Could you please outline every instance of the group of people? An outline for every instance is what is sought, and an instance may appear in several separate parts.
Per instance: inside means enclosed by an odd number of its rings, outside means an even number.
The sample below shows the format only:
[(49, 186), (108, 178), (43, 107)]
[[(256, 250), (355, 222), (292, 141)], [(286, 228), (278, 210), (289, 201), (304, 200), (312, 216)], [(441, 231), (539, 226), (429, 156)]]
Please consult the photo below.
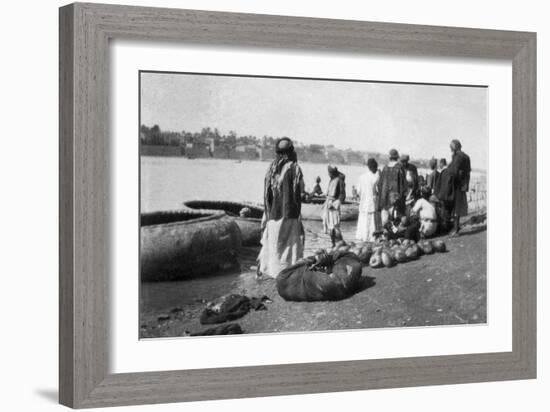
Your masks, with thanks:
[(471, 168), (469, 156), (463, 152), (460, 141), (452, 140), (450, 144), (452, 159), (448, 167), (445, 159), (431, 159), (429, 173), (426, 177), (419, 175), (417, 168), (411, 163), (408, 155), (399, 156), (398, 150), (393, 149), (389, 151), (389, 163), (379, 172), (375, 159), (370, 159), (367, 163), (368, 171), (360, 177), (358, 187), (360, 197), (359, 216), (356, 237), (364, 241), (373, 241), (379, 236), (390, 238), (402, 237), (415, 240), (432, 236), (441, 233), (459, 234), (460, 228), (460, 218), (468, 213), (467, 193), (469, 189)]
[[(416, 240), (444, 233), (458, 234), (460, 230), (460, 217), (467, 215), (467, 195), (471, 170), (469, 157), (462, 150), (461, 142), (453, 139), (450, 144), (452, 159), (448, 166), (445, 159), (430, 161), (430, 172), (425, 178), (419, 174), (417, 168), (411, 163), (408, 155), (399, 156), (398, 150), (390, 149), (388, 162), (380, 171), (375, 158), (367, 159), (367, 171), (361, 175), (353, 194), (359, 201), (359, 213), (357, 224), (356, 239), (363, 241), (373, 241), (380, 237), (391, 238), (403, 237)], [(276, 141), (275, 156), (264, 179), (264, 215), (262, 221), (262, 246), (259, 256), (258, 274), (273, 277), (303, 257), (305, 234), (300, 216), (302, 200), (307, 197), (323, 195), (318, 176), (312, 193), (306, 194), (303, 176), (292, 141), (287, 136)], [(334, 166), (328, 165), (329, 182), (322, 210), (323, 229), (330, 237), (333, 245), (342, 239), (340, 210), (346, 198), (345, 175)]]

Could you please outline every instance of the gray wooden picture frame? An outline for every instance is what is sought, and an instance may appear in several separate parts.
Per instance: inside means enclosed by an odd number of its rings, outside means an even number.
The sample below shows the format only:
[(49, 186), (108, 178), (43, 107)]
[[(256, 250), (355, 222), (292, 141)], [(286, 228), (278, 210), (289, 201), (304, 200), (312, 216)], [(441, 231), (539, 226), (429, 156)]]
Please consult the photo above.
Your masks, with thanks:
[[(60, 34), (60, 202), (59, 397), (62, 404), (75, 408), (296, 394), (536, 378), (536, 33), (337, 20), (76, 3), (60, 8)], [(109, 121), (109, 40), (117, 38), (183, 42), (303, 50), (323, 50), (505, 59), (513, 64), (513, 265), (513, 347), (511, 352), (261, 366), (119, 374), (109, 374), (108, 316), (108, 235)]]

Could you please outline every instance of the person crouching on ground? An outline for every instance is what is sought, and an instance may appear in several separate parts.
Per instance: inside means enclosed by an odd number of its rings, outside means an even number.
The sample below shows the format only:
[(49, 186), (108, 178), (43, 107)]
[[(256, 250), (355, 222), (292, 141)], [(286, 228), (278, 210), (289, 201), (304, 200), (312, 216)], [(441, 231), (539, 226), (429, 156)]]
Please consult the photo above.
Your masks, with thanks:
[(327, 190), (327, 197), (322, 209), (321, 214), (324, 232), (330, 235), (331, 240), (333, 247), (338, 241), (342, 240), (342, 235), (340, 227), (341, 218), (340, 214), (341, 206), (344, 202), (346, 197), (345, 190), (345, 176), (335, 167), (329, 164), (328, 169), (328, 173), (330, 180)]
[(323, 192), (320, 184), (321, 182), (321, 178), (318, 176), (317, 175), (316, 182), (316, 183), (311, 193), (310, 194), (311, 197), (318, 196), (322, 196), (323, 194)]
[(382, 223), (383, 227), (383, 239), (396, 239), (403, 236), (404, 232), (408, 223), (408, 218), (403, 214), (402, 200), (400, 196), (397, 192), (390, 192), (388, 200), (390, 206), (385, 211), (385, 217)]
[(359, 214), (357, 224), (356, 238), (361, 241), (375, 241), (375, 233), (378, 230), (377, 223), (378, 222), (376, 208), (377, 187), (380, 174), (378, 170), (378, 164), (374, 158), (368, 158), (367, 165), (368, 170), (359, 177), (358, 188), (358, 195), (360, 200), (359, 207)]
[(302, 171), (297, 162), (297, 156), (292, 142), (288, 137), (283, 137), (276, 142), (275, 149), (275, 157), (266, 174), (264, 184), (264, 214), (262, 220), (262, 247), (258, 258), (259, 262), (257, 276), (265, 275), (274, 278), (284, 269), (294, 264), (303, 257), (305, 235), (300, 216), (301, 212), (301, 200), (304, 193), (304, 184)]
[(438, 225), (437, 222), (437, 214), (435, 206), (428, 201), (430, 194), (430, 190), (428, 187), (424, 187), (421, 192), (421, 196), (415, 203), (411, 211), (411, 217), (416, 216), (420, 222), (419, 231), (420, 238), (426, 238), (434, 235), (437, 230)]

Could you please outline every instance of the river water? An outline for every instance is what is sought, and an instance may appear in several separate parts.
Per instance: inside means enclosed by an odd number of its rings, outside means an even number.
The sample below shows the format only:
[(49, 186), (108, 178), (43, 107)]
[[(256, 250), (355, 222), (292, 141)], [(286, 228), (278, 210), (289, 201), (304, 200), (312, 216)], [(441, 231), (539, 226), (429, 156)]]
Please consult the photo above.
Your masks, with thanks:
[[(145, 212), (174, 209), (180, 208), (183, 201), (195, 199), (212, 200), (248, 201), (260, 203), (263, 201), (263, 191), (264, 177), (270, 162), (254, 161), (241, 161), (221, 159), (190, 159), (178, 157), (141, 157), (141, 211)], [(322, 180), (321, 184), (324, 190), (328, 184), (327, 168), (325, 164), (299, 163), (302, 168), (307, 191), (312, 190), (316, 177), (320, 176)], [(339, 169), (345, 174), (348, 187), (348, 195), (351, 194), (351, 185), (355, 185), (360, 175), (367, 168), (353, 165), (354, 166), (340, 166)]]
[[(220, 200), (262, 202), (264, 177), (270, 162), (254, 161), (238, 161), (231, 159), (189, 159), (181, 157), (145, 157), (141, 157), (141, 212), (147, 212), (177, 209), (181, 208), (182, 202), (195, 199), (206, 200)], [(325, 164), (307, 163), (300, 163), (304, 176), (306, 190), (311, 191), (318, 175), (322, 178), (321, 186), (325, 191), (328, 184), (327, 168)], [(356, 185), (360, 175), (366, 171), (366, 167), (355, 165), (340, 165), (339, 170), (346, 175), (347, 193), (350, 197), (352, 185)], [(473, 172), (471, 180), (475, 181), (477, 175)], [(419, 173), (426, 174), (427, 170), (419, 170)]]

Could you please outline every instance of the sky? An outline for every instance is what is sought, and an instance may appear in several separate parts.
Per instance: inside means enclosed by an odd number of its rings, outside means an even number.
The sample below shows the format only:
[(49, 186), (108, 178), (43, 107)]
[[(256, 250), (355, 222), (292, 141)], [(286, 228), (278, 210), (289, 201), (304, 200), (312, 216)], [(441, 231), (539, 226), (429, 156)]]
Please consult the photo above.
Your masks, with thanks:
[(297, 79), (266, 78), (142, 72), (141, 77), (141, 123), (148, 126), (159, 125), (162, 130), (198, 132), (204, 127), (218, 128), (222, 134), (234, 130), (239, 135), (254, 135), (260, 138), (265, 135), (277, 137), (286, 136), (307, 144), (314, 143), (365, 151), (387, 153), (392, 147), (415, 158), (450, 157), (449, 143), (453, 139), (459, 139), (465, 152), (470, 156), (473, 168), (486, 169), (488, 144), (487, 115), (487, 88), (480, 87), (336, 81)]

